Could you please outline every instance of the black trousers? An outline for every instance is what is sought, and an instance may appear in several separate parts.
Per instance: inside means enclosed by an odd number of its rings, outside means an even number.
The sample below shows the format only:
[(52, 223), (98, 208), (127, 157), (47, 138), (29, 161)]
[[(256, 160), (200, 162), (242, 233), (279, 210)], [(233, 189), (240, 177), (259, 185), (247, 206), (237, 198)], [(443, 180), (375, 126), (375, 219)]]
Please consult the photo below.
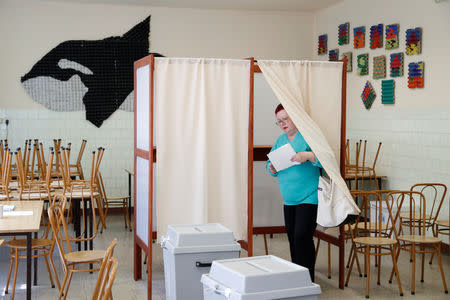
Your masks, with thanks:
[(284, 210), (285, 226), (289, 242), (291, 258), (292, 262), (309, 269), (311, 279), (314, 283), (315, 253), (315, 249), (313, 237), (316, 227), (317, 209), (317, 205), (313, 204), (300, 204), (298, 205), (284, 205)]

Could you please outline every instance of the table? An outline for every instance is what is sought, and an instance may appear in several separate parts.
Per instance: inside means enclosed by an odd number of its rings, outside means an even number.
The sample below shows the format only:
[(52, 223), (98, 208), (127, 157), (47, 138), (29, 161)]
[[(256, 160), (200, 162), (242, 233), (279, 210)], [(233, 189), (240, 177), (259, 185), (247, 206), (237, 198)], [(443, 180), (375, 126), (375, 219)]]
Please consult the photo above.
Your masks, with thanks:
[[(132, 176), (134, 176), (134, 171), (129, 169), (124, 169), (128, 174), (128, 186), (129, 204), (129, 208), (128, 213), (129, 211), (129, 217), (131, 221), (131, 217), (132, 205), (131, 207), (132, 199), (131, 201), (132, 193)], [(130, 225), (130, 231), (133, 229), (131, 229), (132, 227), (130, 223)]]
[[(357, 174), (356, 177), (354, 173), (347, 173), (345, 176), (345, 181), (348, 182), (349, 186), (350, 189), (351, 187), (351, 181), (356, 179), (358, 181), (363, 180), (373, 180), (374, 178), (374, 176), (373, 175), (365, 174)], [(382, 181), (387, 179), (387, 176), (384, 176), (376, 175), (375, 178), (378, 182), (379, 189), (382, 190)], [(358, 189), (358, 184), (356, 181), (355, 185), (355, 189)]]
[[(27, 201), (21, 200), (23, 201), (8, 201), (7, 205), (15, 205), (14, 211), (33, 211), (33, 215), (21, 216), (4, 216), (0, 221), (0, 236), (10, 236), (25, 235), (27, 240), (27, 278), (26, 299), (31, 300), (31, 252), (32, 234), (33, 232), (38, 233), (40, 226), (44, 201)], [(1, 204), (7, 204), (5, 202)]]

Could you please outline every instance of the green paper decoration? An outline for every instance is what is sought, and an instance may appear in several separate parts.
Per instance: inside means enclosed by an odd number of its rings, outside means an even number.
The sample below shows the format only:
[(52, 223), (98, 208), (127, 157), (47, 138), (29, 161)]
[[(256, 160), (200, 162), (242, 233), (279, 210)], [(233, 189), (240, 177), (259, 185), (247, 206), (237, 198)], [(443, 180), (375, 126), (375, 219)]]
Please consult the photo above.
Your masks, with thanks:
[(378, 56), (373, 58), (373, 78), (376, 79), (381, 79), (386, 77), (386, 58), (383, 54), (382, 56)]
[(392, 80), (382, 80), (381, 86), (382, 88), (382, 97), (381, 95), (382, 104), (394, 104), (394, 93), (395, 81), (391, 79)]
[(361, 93), (361, 98), (366, 109), (370, 109), (376, 97), (375, 91), (374, 90), (370, 82), (368, 81), (367, 81), (363, 90), (362, 95)]
[(368, 75), (369, 65), (369, 55), (367, 54), (361, 54), (357, 56), (357, 74), (360, 76)]

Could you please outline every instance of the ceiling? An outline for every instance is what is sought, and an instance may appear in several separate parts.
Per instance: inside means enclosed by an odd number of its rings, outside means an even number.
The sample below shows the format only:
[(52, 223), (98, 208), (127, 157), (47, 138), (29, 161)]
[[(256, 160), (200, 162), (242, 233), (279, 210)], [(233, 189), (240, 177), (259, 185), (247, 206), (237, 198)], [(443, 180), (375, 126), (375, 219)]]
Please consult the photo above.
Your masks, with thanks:
[(110, 4), (133, 5), (140, 5), (160, 7), (185, 8), (219, 9), (244, 10), (280, 11), (289, 11), (293, 12), (310, 11), (314, 11), (325, 8), (343, 1), (344, 0), (69, 0), (72, 2), (78, 2), (96, 4)]

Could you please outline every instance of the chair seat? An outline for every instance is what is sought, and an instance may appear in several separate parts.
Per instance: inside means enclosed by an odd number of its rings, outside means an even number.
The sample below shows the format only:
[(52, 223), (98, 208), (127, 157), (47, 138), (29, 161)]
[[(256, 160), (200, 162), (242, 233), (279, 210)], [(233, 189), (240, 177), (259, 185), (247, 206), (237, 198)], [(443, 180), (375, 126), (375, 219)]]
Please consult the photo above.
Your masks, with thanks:
[(399, 235), (398, 238), (399, 240), (407, 242), (422, 243), (429, 243), (427, 244), (440, 243), (441, 241), (441, 239), (434, 237), (430, 236), (414, 235)]
[(57, 181), (53, 181), (50, 183), (50, 187), (52, 188), (55, 188), (64, 187), (64, 184), (63, 180), (55, 180)]
[[(407, 212), (402, 212), (404, 213), (400, 213), (400, 218), (408, 220), (410, 219), (410, 214)], [(425, 219), (428, 220), (426, 221), (431, 220), (431, 215), (427, 214), (425, 214)], [(415, 213), (416, 219), (419, 219), (420, 213), (418, 212)]]
[(85, 251), (80, 251), (72, 252), (65, 254), (65, 257), (68, 262), (73, 263), (89, 262), (91, 261), (102, 260), (104, 257), (106, 252), (103, 250), (87, 250)]
[(91, 193), (92, 194), (92, 197), (96, 197), (100, 194), (98, 192), (90, 193), (92, 192), (88, 190), (83, 190), (85, 191), (73, 191), (72, 193), (68, 192), (65, 193), (65, 196), (71, 198), (69, 197), (76, 198), (86, 198), (91, 197)]
[[(26, 249), (27, 245), (27, 240), (25, 239), (16, 239), (9, 241), (5, 242), (5, 245), (12, 248), (25, 249)], [(37, 238), (33, 238), (32, 241), (32, 248), (38, 248), (50, 246), (52, 245), (52, 240), (46, 239)]]
[(436, 220), (435, 223), (436, 224), (440, 226), (449, 227), (450, 227), (450, 220)]
[(114, 201), (121, 200), (125, 200), (130, 198), (130, 196), (126, 195), (128, 196), (107, 196), (107, 201)]
[[(379, 224), (380, 223), (368, 222), (367, 223), (361, 222), (363, 223), (358, 223), (358, 229), (365, 230), (371, 230), (373, 231), (378, 230)], [(391, 228), (391, 226), (389, 226), (386, 224), (381, 224), (380, 229), (383, 231), (385, 231)]]
[(9, 183), (9, 188), (14, 189), (18, 189), (19, 185), (20, 184), (16, 181), (12, 182)]
[(31, 200), (44, 199), (49, 197), (48, 193), (31, 193), (23, 192), (21, 198), (23, 200)]
[(354, 238), (354, 242), (357, 243), (367, 245), (371, 245), (375, 246), (380, 245), (393, 245), (397, 243), (397, 241), (393, 239), (389, 238), (379, 237), (357, 237), (359, 238)]

